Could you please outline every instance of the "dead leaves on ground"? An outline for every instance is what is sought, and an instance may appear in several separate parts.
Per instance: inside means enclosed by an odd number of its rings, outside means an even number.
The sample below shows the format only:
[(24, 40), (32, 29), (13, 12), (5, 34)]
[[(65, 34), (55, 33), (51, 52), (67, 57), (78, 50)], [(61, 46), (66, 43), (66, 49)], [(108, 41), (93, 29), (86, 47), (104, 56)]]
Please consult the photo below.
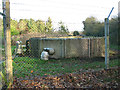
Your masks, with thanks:
[(14, 78), (14, 81), (13, 88), (116, 88), (120, 87), (118, 86), (120, 78), (119, 72), (120, 68), (111, 68), (113, 69), (106, 70), (94, 71), (86, 72), (66, 74), (57, 76), (51, 76), (41, 77), (37, 78), (39, 77), (34, 77), (34, 80), (23, 80), (16, 78)]

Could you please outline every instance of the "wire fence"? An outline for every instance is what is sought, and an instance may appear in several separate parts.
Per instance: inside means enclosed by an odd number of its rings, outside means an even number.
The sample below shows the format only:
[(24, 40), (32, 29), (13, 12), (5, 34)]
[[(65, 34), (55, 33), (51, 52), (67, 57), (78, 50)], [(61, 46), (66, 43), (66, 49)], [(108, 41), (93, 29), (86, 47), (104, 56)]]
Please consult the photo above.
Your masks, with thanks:
[[(71, 74), (69, 75), (75, 74), (79, 74), (83, 72), (91, 72), (101, 70), (103, 70), (105, 67), (104, 61), (105, 53), (104, 22), (99, 21), (94, 17), (90, 17), (86, 18), (83, 22), (69, 22), (65, 22), (59, 21), (61, 22), (53, 21), (49, 16), (47, 20), (33, 19), (23, 19), (17, 20), (17, 18), (11, 19), (11, 48), (12, 52), (13, 68), (13, 72), (14, 80), (16, 80), (17, 79), (20, 83), (21, 87), (29, 87), (23, 80), (30, 80), (31, 86), (31, 87), (37, 85), (35, 86), (43, 87), (47, 86), (52, 87), (45, 83), (47, 83), (47, 81), (35, 82), (36, 79), (40, 80), (40, 77), (52, 77), (50, 76), (56, 77), (62, 75)], [(112, 19), (111, 19), (109, 23), (110, 27), (110, 42), (111, 48), (109, 54), (110, 52), (110, 57), (113, 58), (109, 63), (110, 67), (114, 67), (118, 65), (117, 61), (119, 60), (116, 58), (117, 52), (116, 46), (117, 44), (117, 31), (116, 32), (113, 30), (117, 30), (117, 24), (118, 21), (116, 17)], [(2, 19), (0, 17), (1, 23), (0, 28), (2, 36), (3, 36), (0, 41), (2, 45), (0, 45), (0, 51), (2, 55), (2, 60), (5, 61), (5, 55), (4, 36)], [(83, 25), (82, 31), (79, 31), (75, 30), (72, 32), (69, 31), (69, 27), (67, 27), (67, 23), (71, 26), (79, 25)], [(21, 11), (30, 12), (34, 14), (36, 14), (34, 13), (42, 10), (37, 10), (33, 12), (32, 11), (34, 10), (28, 9), (13, 9), (12, 7), (11, 11), (15, 13), (15, 11)], [(11, 3), (11, 5), (22, 6), (33, 6), (37, 7), (40, 5), (32, 5), (21, 3)], [(3, 67), (2, 71), (4, 75), (5, 74), (5, 70), (6, 66), (5, 67), (5, 62), (3, 62)], [(14, 88), (19, 86), (20, 85), (14, 84), (13, 86)], [(55, 28), (54, 24), (58, 24), (57, 28), (56, 26)], [(92, 6), (93, 8), (97, 7), (98, 6)], [(75, 80), (79, 80), (80, 76), (78, 79), (73, 79)], [(98, 7), (100, 8), (106, 8), (104, 7)], [(67, 80), (67, 77), (64, 79)], [(53, 85), (56, 85), (56, 84), (53, 83)], [(71, 9), (75, 9), (77, 8), (73, 8)], [(61, 87), (63, 86), (61, 86), (57, 85)], [(80, 87), (79, 84), (78, 87)]]

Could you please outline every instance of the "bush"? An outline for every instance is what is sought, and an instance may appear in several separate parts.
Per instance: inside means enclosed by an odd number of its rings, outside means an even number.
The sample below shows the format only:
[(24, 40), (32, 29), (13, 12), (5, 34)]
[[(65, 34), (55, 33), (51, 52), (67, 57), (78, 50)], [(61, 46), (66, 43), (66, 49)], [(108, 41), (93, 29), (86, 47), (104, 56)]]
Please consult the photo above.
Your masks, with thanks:
[(80, 35), (78, 31), (74, 31), (73, 33), (73, 37), (74, 36)]

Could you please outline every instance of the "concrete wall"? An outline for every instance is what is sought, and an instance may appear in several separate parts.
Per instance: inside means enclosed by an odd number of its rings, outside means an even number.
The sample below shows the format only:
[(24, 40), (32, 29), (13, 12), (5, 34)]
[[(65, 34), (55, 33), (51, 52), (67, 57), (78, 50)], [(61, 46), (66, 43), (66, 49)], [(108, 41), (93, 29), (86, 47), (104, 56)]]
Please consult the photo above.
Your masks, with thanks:
[(54, 55), (49, 56), (52, 58), (64, 58), (79, 57), (103, 57), (104, 55), (104, 38), (32, 38), (31, 37), (30, 42), (31, 55), (35, 57), (39, 57), (40, 59), (41, 52), (42, 52), (44, 48), (53, 48), (55, 51)]

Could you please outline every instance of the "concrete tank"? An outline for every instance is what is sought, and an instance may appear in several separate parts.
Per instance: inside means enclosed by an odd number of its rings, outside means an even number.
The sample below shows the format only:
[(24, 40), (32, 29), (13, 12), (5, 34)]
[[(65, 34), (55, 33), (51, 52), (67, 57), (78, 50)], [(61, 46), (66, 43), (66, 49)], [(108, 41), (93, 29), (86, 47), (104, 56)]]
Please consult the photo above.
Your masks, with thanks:
[(80, 38), (76, 37), (78, 38), (31, 38), (29, 39), (30, 43), (30, 52), (33, 57), (40, 57), (41, 54), (44, 48), (53, 48), (55, 51), (56, 52), (52, 55), (50, 55), (50, 58), (56, 58), (56, 59), (60, 58), (64, 58), (79, 57), (104, 57), (104, 53), (105, 51), (104, 47), (105, 47), (104, 39), (103, 37), (97, 38), (99, 37), (95, 38)]

